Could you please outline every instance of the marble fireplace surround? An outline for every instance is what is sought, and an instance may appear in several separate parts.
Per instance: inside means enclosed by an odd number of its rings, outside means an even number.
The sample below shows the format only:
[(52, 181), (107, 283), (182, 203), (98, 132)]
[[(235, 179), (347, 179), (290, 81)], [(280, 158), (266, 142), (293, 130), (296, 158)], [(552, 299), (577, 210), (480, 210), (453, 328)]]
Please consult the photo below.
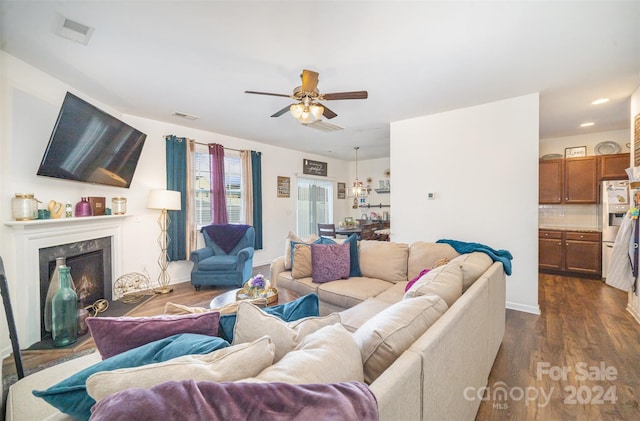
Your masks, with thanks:
[(40, 319), (40, 294), (39, 249), (65, 244), (107, 237), (111, 238), (111, 271), (113, 278), (122, 273), (122, 230), (125, 216), (115, 215), (112, 216), (80, 217), (65, 219), (58, 219), (27, 221), (12, 221), (4, 224), (14, 229), (16, 252), (16, 276), (9, 280), (13, 308), (20, 344), (23, 349), (39, 341), (41, 332)]

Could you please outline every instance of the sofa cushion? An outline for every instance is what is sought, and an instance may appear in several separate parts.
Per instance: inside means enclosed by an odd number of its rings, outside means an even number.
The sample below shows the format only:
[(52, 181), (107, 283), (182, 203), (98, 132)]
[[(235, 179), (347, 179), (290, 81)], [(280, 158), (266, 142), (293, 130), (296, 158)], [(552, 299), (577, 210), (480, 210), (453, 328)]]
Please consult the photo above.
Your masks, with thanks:
[(390, 304), (395, 304), (403, 299), (406, 291), (406, 285), (409, 283), (405, 281), (394, 284), (389, 288), (381, 293), (375, 296), (376, 299), (386, 302)]
[(364, 240), (360, 242), (359, 250), (359, 259), (360, 267), (363, 277), (375, 278), (384, 280), (390, 282), (394, 282), (406, 281), (411, 278), (407, 278), (407, 259), (409, 251), (408, 245), (403, 243), (387, 242), (368, 240)]
[(325, 326), (316, 331), (310, 333), (300, 341), (296, 347), (271, 366), (266, 368), (256, 376), (256, 380), (268, 382), (280, 382), (298, 384), (333, 383), (351, 381), (363, 381), (363, 367), (359, 349), (352, 335), (339, 323)]
[(334, 314), (324, 317), (308, 317), (303, 319), (288, 323), (273, 315), (267, 314), (253, 304), (242, 302), (238, 307), (237, 319), (235, 324), (233, 338), (233, 345), (247, 342), (251, 342), (265, 335), (269, 336), (274, 343), (275, 349), (275, 353), (274, 362), (279, 361), (283, 356), (296, 347), (306, 335), (317, 330), (321, 327), (341, 322), (338, 314)]
[(355, 332), (360, 327), (368, 320), (383, 310), (391, 306), (393, 304), (374, 297), (375, 298), (368, 298), (361, 303), (340, 312), (339, 313), (341, 319), (341, 323), (345, 328), (351, 332)]
[[(263, 312), (277, 317), (284, 321), (289, 322), (295, 321), (306, 317), (319, 316), (319, 300), (317, 294), (308, 294), (292, 301), (274, 306), (262, 308)], [(234, 338), (234, 329), (237, 317), (237, 309), (241, 303), (250, 303), (260, 307), (252, 300), (239, 301), (236, 310), (236, 314), (231, 314), (225, 315), (220, 318), (220, 332), (222, 337), (228, 341), (232, 342)]]
[(62, 412), (78, 419), (88, 419), (90, 415), (90, 409), (96, 402), (87, 394), (86, 381), (88, 377), (97, 372), (138, 366), (165, 361), (185, 355), (194, 354), (205, 354), (230, 345), (221, 338), (194, 334), (179, 334), (126, 351), (84, 369), (45, 390), (34, 390), (32, 394), (43, 399)]
[(437, 268), (430, 271), (424, 275), (405, 293), (404, 298), (406, 299), (428, 294), (434, 294), (442, 297), (450, 308), (462, 293), (463, 276), (461, 268), (458, 264), (449, 264)]
[(321, 301), (332, 305), (341, 309), (349, 308), (360, 303), (368, 298), (376, 296), (394, 285), (389, 282), (374, 278), (356, 277), (338, 281), (323, 283), (318, 288), (318, 296)]
[(305, 295), (313, 293), (317, 293), (317, 290), (319, 285), (312, 282), (311, 276), (305, 278), (301, 278), (297, 279), (293, 278), (291, 271), (286, 271), (278, 274), (277, 281), (277, 286), (290, 290), (299, 295)]
[(104, 359), (108, 358), (133, 348), (180, 333), (190, 333), (214, 336), (218, 336), (218, 327), (220, 314), (216, 312), (209, 312), (200, 314), (172, 315), (164, 315), (145, 317), (87, 317), (87, 324), (97, 348)]
[(463, 282), (462, 291), (465, 291), (494, 263), (490, 256), (482, 252), (473, 252), (461, 255), (452, 260), (451, 263), (459, 264), (463, 275)]
[(311, 234), (305, 237), (300, 237), (296, 234), (290, 231), (285, 241), (284, 258), (284, 264), (286, 270), (291, 270), (292, 266), (291, 255), (292, 247), (291, 243), (292, 241), (301, 243), (305, 243), (309, 244), (313, 242), (318, 240), (320, 238), (315, 234)]
[(456, 250), (448, 244), (435, 243), (431, 242), (424, 242), (420, 241), (411, 244), (409, 250), (407, 274), (407, 279), (410, 280), (418, 276), (421, 271), (426, 268), (432, 268), (437, 261), (444, 258), (452, 259), (460, 255)]
[(401, 301), (389, 307), (370, 319), (352, 334), (359, 347), (364, 365), (365, 383), (370, 384), (383, 372), (431, 326), (448, 308), (444, 300), (436, 295), (427, 295)]
[(274, 345), (269, 337), (265, 336), (255, 341), (217, 350), (205, 355), (189, 355), (172, 359), (168, 361), (138, 367), (99, 372), (92, 375), (86, 381), (87, 391), (94, 400), (99, 401), (109, 395), (130, 388), (143, 388), (148, 389), (158, 384), (168, 381), (177, 381), (186, 380), (220, 382), (225, 381), (233, 381), (257, 375), (273, 363), (274, 353)]
[(302, 278), (311, 277), (313, 268), (312, 263), (311, 245), (298, 243), (295, 243), (293, 253), (291, 274), (294, 279), (298, 279)]
[(341, 244), (311, 244), (312, 278), (314, 283), (322, 283), (341, 279), (345, 279), (349, 277), (350, 265), (350, 243), (345, 243)]
[(205, 258), (199, 261), (198, 266), (198, 270), (207, 271), (232, 271), (236, 270), (238, 263), (238, 257), (235, 255), (216, 255)]

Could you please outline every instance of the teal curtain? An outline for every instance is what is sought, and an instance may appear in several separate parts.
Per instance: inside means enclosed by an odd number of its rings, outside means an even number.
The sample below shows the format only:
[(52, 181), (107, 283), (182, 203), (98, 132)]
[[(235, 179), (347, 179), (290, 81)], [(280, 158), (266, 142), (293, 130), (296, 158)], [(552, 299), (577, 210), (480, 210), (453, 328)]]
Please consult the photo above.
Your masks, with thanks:
[(253, 224), (255, 232), (255, 249), (258, 250), (263, 248), (262, 208), (262, 188), (261, 165), (261, 152), (251, 151), (252, 178), (253, 200)]
[(167, 252), (170, 261), (182, 260), (186, 260), (186, 234), (187, 184), (187, 139), (171, 135), (165, 137), (166, 145), (166, 190), (181, 191), (181, 211), (170, 210), (168, 213), (171, 223), (168, 228), (168, 233), (170, 240)]

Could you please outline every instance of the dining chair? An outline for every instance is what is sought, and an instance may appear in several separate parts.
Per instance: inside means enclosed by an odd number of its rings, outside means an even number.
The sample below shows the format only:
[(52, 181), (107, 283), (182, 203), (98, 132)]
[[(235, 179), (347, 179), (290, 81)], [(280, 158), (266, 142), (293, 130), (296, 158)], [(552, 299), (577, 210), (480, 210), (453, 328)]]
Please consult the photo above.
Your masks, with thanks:
[(335, 225), (336, 224), (320, 224), (319, 222), (318, 227), (318, 235), (321, 237), (327, 237), (336, 238)]
[(15, 362), (17, 375), (18, 379), (22, 379), (24, 376), (24, 371), (22, 361), (22, 357), (18, 340), (17, 331), (9, 295), (8, 283), (2, 259), (0, 256), (0, 293), (2, 297), (5, 312), (9, 331), (9, 335), (12, 346), (14, 362)]
[(378, 228), (378, 224), (376, 223), (367, 223), (363, 225), (361, 225), (361, 230), (360, 239), (363, 240), (378, 240), (378, 236), (375, 234), (375, 230), (379, 229)]

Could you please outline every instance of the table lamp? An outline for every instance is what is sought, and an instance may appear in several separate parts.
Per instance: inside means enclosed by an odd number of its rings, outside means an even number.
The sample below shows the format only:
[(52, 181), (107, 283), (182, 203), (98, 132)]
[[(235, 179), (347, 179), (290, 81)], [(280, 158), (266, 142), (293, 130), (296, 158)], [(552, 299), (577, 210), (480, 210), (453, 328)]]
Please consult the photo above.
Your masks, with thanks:
[(160, 269), (160, 274), (158, 278), (159, 288), (154, 291), (160, 294), (171, 293), (173, 289), (169, 287), (170, 281), (170, 276), (167, 270), (169, 261), (168, 259), (167, 250), (171, 240), (167, 230), (171, 222), (167, 210), (181, 210), (181, 194), (179, 191), (163, 190), (151, 190), (148, 199), (147, 207), (150, 209), (159, 209), (161, 212), (158, 222), (161, 232), (158, 238), (158, 243), (161, 249), (161, 253), (158, 262)]

